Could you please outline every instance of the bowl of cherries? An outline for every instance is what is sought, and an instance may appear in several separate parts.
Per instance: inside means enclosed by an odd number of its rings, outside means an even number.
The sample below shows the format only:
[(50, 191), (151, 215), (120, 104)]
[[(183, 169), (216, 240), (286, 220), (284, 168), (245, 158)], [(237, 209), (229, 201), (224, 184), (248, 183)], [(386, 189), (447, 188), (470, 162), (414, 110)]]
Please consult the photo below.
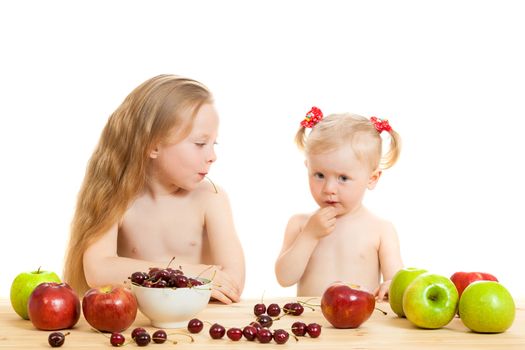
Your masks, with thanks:
[(177, 269), (167, 268), (163, 269), (154, 267), (149, 269), (149, 272), (134, 272), (129, 278), (131, 281), (131, 289), (136, 297), (139, 309), (146, 317), (150, 319), (152, 326), (160, 328), (175, 328), (184, 327), (190, 319), (191, 319), (206, 307), (211, 297), (211, 281), (207, 279), (196, 277), (194, 278), (185, 276), (181, 269)]

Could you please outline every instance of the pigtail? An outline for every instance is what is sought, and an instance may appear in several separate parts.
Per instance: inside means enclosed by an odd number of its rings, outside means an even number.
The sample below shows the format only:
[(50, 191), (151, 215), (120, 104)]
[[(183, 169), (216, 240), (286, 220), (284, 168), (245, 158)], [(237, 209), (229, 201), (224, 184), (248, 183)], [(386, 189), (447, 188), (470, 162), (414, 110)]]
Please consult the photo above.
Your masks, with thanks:
[(295, 142), (298, 147), (301, 151), (304, 151), (306, 144), (306, 128), (302, 126), (298, 129), (298, 130), (295, 136)]
[(393, 166), (397, 161), (399, 157), (401, 149), (401, 139), (398, 133), (392, 129), (389, 131), (390, 137), (390, 143), (388, 152), (382, 157), (381, 162), (381, 169), (387, 169)]

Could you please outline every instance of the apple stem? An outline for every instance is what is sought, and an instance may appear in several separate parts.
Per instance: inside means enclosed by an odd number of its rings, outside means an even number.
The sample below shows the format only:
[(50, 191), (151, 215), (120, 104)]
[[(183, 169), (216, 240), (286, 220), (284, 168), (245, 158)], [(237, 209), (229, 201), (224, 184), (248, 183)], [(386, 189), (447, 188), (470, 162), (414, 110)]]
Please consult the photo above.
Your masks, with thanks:
[(36, 272), (38, 274), (40, 274), (41, 267), (40, 265)]
[(388, 315), (386, 314), (388, 313), (383, 310), (379, 308), (375, 307), (376, 310), (381, 312), (382, 313), (384, 314), (382, 315)]

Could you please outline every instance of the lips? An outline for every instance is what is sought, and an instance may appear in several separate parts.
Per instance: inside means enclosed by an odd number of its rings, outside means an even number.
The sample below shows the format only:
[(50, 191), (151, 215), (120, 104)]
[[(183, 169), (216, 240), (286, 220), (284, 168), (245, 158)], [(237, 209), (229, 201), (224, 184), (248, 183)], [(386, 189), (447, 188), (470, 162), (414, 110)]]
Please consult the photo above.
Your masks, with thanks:
[(336, 201), (325, 201), (325, 203), (329, 205), (334, 205), (339, 203)]

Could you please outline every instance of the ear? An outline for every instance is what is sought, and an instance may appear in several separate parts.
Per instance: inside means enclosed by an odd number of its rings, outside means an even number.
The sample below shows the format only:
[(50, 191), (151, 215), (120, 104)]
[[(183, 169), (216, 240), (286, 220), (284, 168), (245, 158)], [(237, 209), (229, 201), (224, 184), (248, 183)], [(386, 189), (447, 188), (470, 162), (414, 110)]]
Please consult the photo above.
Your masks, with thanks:
[(158, 158), (159, 153), (159, 149), (157, 145), (150, 153), (150, 158), (154, 159)]
[(378, 168), (379, 169), (374, 170), (370, 176), (368, 182), (367, 187), (370, 191), (371, 190), (375, 188), (380, 177), (382, 173), (382, 170)]

